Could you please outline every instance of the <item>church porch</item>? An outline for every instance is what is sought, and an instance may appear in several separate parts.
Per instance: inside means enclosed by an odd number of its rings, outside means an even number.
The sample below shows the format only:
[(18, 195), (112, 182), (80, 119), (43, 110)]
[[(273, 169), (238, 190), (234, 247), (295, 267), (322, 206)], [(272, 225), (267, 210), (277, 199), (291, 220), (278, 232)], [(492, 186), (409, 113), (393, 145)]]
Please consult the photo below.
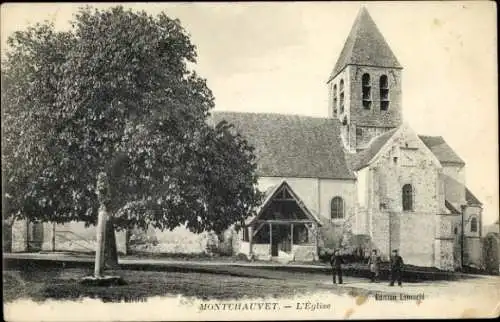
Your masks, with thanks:
[(240, 252), (251, 258), (263, 260), (276, 260), (281, 262), (300, 261), (311, 261), (318, 260), (318, 238), (317, 234), (320, 224), (318, 219), (309, 211), (284, 180), (280, 185), (273, 187), (267, 191), (265, 199), (256, 216), (248, 220), (243, 230), (243, 234), (240, 246)]

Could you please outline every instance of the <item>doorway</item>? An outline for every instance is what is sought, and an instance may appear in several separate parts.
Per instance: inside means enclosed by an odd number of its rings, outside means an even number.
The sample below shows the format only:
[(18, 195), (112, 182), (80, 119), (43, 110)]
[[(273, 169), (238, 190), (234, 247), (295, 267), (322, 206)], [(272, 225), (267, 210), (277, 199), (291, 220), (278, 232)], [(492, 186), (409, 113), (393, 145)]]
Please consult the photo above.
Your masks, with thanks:
[(289, 253), (291, 252), (291, 230), (290, 225), (286, 224), (274, 224), (272, 227), (272, 235), (271, 256), (279, 256), (279, 251)]

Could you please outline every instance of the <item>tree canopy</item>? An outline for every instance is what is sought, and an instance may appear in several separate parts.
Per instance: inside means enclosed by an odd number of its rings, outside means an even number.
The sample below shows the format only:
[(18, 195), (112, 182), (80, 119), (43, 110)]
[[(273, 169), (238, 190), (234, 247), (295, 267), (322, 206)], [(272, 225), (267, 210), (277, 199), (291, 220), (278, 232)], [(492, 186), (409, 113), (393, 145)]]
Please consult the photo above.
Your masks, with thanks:
[(214, 98), (205, 81), (188, 67), (196, 61), (196, 49), (179, 20), (169, 18), (164, 12), (154, 17), (144, 12), (134, 12), (119, 6), (105, 10), (82, 8), (74, 17), (69, 31), (57, 31), (51, 23), (38, 24), (14, 33), (8, 40), (9, 49), (2, 65), (2, 161), (4, 204), (3, 215), (62, 223), (74, 220), (95, 224), (98, 206), (96, 183), (99, 173), (106, 173), (109, 179), (109, 205), (116, 226), (125, 227), (152, 225), (160, 229), (172, 229), (184, 223), (192, 232), (212, 230), (218, 233), (249, 216), (260, 199), (260, 194), (256, 188), (255, 159), (251, 146), (226, 123), (209, 124), (210, 111), (214, 106)]

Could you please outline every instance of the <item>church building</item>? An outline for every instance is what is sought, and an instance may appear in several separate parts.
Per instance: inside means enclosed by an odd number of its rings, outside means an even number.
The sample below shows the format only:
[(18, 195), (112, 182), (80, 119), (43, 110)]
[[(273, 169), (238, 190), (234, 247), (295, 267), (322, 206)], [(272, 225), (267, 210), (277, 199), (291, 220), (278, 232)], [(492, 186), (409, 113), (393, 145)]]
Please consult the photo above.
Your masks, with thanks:
[[(385, 260), (392, 250), (398, 249), (406, 264), (435, 267), (449, 271), (465, 265), (479, 266), (481, 262), (482, 205), (466, 186), (464, 162), (442, 137), (419, 135), (403, 120), (402, 105), (402, 78), (403, 68), (366, 9), (361, 8), (336, 63), (327, 80), (329, 116), (325, 118), (266, 113), (213, 112), (210, 120), (214, 125), (223, 120), (234, 125), (234, 129), (244, 136), (255, 149), (260, 190), (266, 193), (255, 217), (248, 218), (243, 229), (236, 232), (229, 230), (227, 236), (231, 235), (232, 253), (258, 259), (297, 261), (317, 260), (321, 250), (338, 248), (347, 253), (362, 249), (366, 252), (376, 248)], [(199, 249), (197, 235), (188, 233), (181, 227), (171, 232), (149, 231), (148, 236), (156, 238), (156, 244), (168, 243), (178, 245), (192, 245), (193, 249)], [(30, 235), (28, 225), (20, 234)], [(70, 231), (72, 226), (68, 224), (65, 229)], [(72, 235), (83, 235), (81, 231)]]
[(369, 240), (364, 246), (378, 250), (387, 259), (392, 249), (398, 249), (407, 264), (436, 267), (451, 270), (464, 264), (480, 265), (481, 215), (482, 205), (465, 186), (465, 163), (441, 137), (418, 135), (402, 118), (402, 66), (365, 8), (361, 8), (328, 80), (328, 119), (291, 115), (222, 112), (214, 113), (215, 121), (225, 120), (233, 125), (257, 150), (260, 190), (267, 191), (266, 199), (257, 216), (248, 222), (241, 241), (241, 251), (258, 257), (271, 258), (281, 253), (288, 254), (294, 259), (316, 258), (318, 245), (330, 248), (349, 247), (345, 234), (350, 235), (352, 252), (354, 240)]

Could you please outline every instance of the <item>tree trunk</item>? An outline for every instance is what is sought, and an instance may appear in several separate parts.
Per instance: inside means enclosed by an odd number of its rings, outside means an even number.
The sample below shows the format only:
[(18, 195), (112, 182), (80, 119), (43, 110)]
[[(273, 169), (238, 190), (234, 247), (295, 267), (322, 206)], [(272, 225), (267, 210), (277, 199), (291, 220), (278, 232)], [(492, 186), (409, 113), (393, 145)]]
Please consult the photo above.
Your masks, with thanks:
[(107, 210), (105, 205), (101, 205), (98, 212), (98, 220), (96, 230), (97, 237), (96, 235), (97, 242), (96, 249), (95, 262), (94, 273), (95, 277), (102, 277), (104, 269), (105, 240), (106, 230), (106, 225), (108, 214)]
[[(96, 230), (96, 239), (97, 243), (96, 248), (94, 275), (97, 278), (102, 277), (105, 265), (106, 245), (106, 235), (107, 230), (106, 226), (113, 226), (111, 225), (107, 225), (109, 216), (108, 210), (109, 200), (109, 182), (107, 176), (105, 172), (100, 172), (97, 177), (96, 187), (96, 191), (99, 203), (98, 218)], [(111, 235), (114, 237), (114, 234)]]
[(106, 224), (105, 240), (104, 245), (104, 249), (105, 253), (104, 257), (105, 267), (108, 268), (113, 268), (113, 269), (118, 267), (118, 256), (116, 243), (116, 239), (113, 221), (112, 217), (110, 216)]
[(129, 228), (127, 228), (125, 232), (125, 255), (126, 255), (130, 254), (130, 238), (131, 232)]

